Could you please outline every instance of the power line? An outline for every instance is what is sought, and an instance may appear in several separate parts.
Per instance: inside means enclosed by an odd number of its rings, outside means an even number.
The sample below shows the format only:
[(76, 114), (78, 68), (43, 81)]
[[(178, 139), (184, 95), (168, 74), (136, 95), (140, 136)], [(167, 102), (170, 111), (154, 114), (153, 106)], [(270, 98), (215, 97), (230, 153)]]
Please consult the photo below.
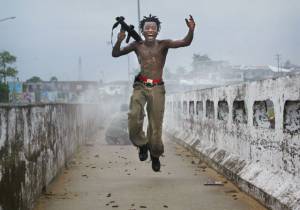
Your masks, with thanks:
[(15, 19), (17, 17), (8, 17), (6, 18), (0, 19), (0, 22), (7, 21), (5, 20)]

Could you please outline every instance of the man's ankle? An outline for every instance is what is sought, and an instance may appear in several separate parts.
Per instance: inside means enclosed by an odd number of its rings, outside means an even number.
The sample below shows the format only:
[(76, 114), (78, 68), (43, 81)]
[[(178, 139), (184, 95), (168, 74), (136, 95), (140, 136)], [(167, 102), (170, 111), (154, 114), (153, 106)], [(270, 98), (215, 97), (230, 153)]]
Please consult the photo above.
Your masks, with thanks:
[(148, 144), (144, 144), (146, 145), (139, 146), (139, 157), (140, 161), (144, 161), (147, 160), (148, 156)]
[(152, 166), (153, 171), (157, 172), (160, 171), (161, 164), (160, 163), (159, 157), (156, 157), (152, 155), (151, 154)]

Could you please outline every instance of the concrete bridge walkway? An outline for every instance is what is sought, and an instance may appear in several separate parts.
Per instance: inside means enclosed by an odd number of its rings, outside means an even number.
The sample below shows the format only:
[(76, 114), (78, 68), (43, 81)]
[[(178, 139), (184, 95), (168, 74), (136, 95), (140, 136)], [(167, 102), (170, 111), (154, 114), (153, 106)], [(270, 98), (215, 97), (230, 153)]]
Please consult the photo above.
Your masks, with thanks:
[[(249, 197), (240, 191), (222, 176), (209, 168), (196, 157), (184, 148), (165, 138), (166, 150), (165, 157), (161, 158), (162, 167), (161, 172), (155, 173), (152, 171), (150, 161), (142, 162), (138, 161), (137, 150), (132, 146), (115, 146), (107, 145), (104, 140), (104, 131), (102, 130), (97, 136), (82, 147), (70, 162), (67, 168), (62, 171), (50, 185), (38, 201), (35, 210), (100, 210), (113, 209), (132, 210), (145, 209), (158, 210), (162, 209), (183, 210), (255, 210), (266, 209)], [(210, 180), (220, 181), (225, 185), (204, 185)]]

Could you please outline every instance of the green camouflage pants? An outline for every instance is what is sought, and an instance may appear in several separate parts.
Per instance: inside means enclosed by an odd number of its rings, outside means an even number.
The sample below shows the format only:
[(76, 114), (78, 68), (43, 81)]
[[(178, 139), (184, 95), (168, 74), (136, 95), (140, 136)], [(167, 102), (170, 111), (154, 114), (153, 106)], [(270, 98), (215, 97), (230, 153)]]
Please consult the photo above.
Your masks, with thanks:
[[(135, 83), (133, 93), (131, 97), (129, 110), (128, 117), (128, 121), (129, 137), (132, 142), (135, 146), (141, 146), (148, 143), (151, 155), (158, 157), (164, 152), (164, 148), (161, 136), (162, 136), (162, 127), (164, 111), (165, 95), (165, 89), (164, 85), (159, 85), (152, 87), (147, 87), (140, 83)], [(147, 137), (145, 136), (145, 132), (143, 131), (144, 111), (144, 106), (146, 105), (148, 120)]]

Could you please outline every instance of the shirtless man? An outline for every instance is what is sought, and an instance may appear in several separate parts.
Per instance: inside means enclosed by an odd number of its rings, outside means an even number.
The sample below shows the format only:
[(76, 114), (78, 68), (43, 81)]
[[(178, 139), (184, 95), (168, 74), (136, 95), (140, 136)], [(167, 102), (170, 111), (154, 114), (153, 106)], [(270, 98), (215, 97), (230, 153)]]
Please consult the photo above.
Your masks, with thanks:
[[(160, 164), (159, 157), (164, 153), (164, 146), (161, 138), (162, 132), (162, 127), (164, 111), (165, 95), (165, 89), (162, 77), (166, 58), (169, 48), (176, 48), (189, 46), (193, 39), (195, 24), (193, 17), (190, 15), (189, 20), (185, 19), (187, 25), (189, 29), (187, 35), (181, 40), (157, 40), (156, 38), (160, 29), (160, 25), (161, 23), (157, 17), (150, 14), (149, 17), (145, 17), (140, 23), (140, 27), (145, 40), (138, 42), (133, 42), (121, 49), (121, 43), (125, 38), (125, 32), (121, 31), (118, 35), (118, 38), (112, 50), (112, 57), (118, 57), (134, 51), (140, 64), (140, 73), (136, 76), (133, 87), (133, 93), (130, 102), (130, 109), (128, 115), (128, 121), (129, 137), (133, 144), (139, 148), (139, 159), (144, 162), (148, 157), (148, 150), (150, 151), (150, 155), (152, 162), (152, 167), (153, 171), (158, 172), (160, 169)], [(143, 130), (144, 110), (145, 104), (148, 116), (148, 120), (147, 137)]]

